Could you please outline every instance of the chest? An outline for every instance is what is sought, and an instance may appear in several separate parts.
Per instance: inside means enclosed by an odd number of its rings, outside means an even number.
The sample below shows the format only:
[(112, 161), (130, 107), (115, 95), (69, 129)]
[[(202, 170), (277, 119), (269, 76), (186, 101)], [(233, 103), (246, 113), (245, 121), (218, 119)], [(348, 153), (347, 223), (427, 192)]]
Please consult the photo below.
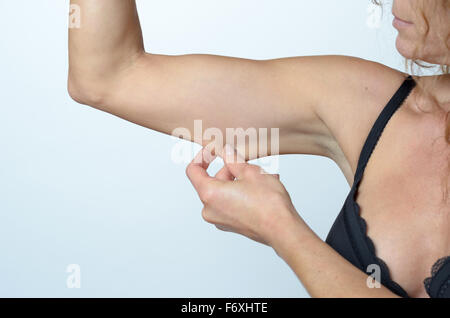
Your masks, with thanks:
[(360, 207), (361, 215), (367, 222), (367, 233), (374, 243), (377, 256), (383, 260), (389, 267), (391, 278), (402, 286), (410, 296), (420, 297), (427, 296), (422, 281), (430, 275), (431, 267), (437, 259), (450, 254), (450, 206), (443, 201), (445, 177), (448, 165), (448, 147), (444, 141), (436, 138), (443, 130), (431, 119), (417, 119), (401, 115), (395, 117), (383, 133), (368, 163), (358, 190), (356, 200)]

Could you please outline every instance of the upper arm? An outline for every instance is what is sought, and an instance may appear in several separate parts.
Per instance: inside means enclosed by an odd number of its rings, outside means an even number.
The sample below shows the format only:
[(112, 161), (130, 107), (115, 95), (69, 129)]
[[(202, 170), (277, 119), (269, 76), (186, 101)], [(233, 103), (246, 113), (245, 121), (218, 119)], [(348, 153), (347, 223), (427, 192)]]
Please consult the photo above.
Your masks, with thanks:
[[(195, 54), (174, 56), (151, 54), (142, 54), (134, 63), (129, 64), (113, 77), (99, 78), (86, 85), (101, 93), (91, 95), (100, 97), (85, 103), (146, 127), (168, 134), (181, 127), (191, 132), (189, 139), (194, 141), (194, 120), (201, 120), (203, 133), (209, 128), (219, 129), (225, 139), (227, 128), (259, 131), (265, 128), (269, 131), (273, 128), (279, 128), (279, 154), (293, 153), (321, 155), (329, 157), (336, 161), (342, 159), (341, 146), (346, 154), (348, 146), (346, 141), (352, 128), (347, 123), (359, 118), (354, 106), (364, 107), (361, 102), (368, 100), (368, 96), (377, 95), (379, 88), (369, 79), (363, 80), (368, 71), (375, 63), (349, 57), (337, 56), (294, 57), (266, 60), (254, 60), (213, 55)], [(258, 137), (255, 141), (248, 140), (245, 147), (257, 147), (260, 141)], [(211, 141), (205, 139), (200, 142), (205, 145)]]
[[(307, 80), (309, 71), (305, 70), (314, 58), (297, 58), (270, 60), (255, 60), (212, 55), (195, 54), (174, 56), (150, 54), (143, 54), (137, 61), (114, 76), (93, 81), (82, 86), (89, 86), (95, 93), (89, 95), (98, 97), (84, 101), (79, 97), (79, 101), (146, 127), (168, 134), (181, 127), (190, 131), (191, 138), (186, 138), (194, 141), (194, 120), (201, 120), (203, 133), (211, 127), (220, 130), (225, 138), (227, 129), (253, 129), (258, 132), (262, 129), (267, 129), (269, 133), (274, 128), (279, 128), (279, 153), (302, 153), (326, 155), (326, 142), (327, 134), (323, 123), (315, 112), (314, 106), (317, 102), (313, 83)], [(246, 148), (256, 146), (260, 143), (259, 139), (254, 141), (249, 140), (246, 144)], [(209, 140), (202, 140), (203, 145)]]

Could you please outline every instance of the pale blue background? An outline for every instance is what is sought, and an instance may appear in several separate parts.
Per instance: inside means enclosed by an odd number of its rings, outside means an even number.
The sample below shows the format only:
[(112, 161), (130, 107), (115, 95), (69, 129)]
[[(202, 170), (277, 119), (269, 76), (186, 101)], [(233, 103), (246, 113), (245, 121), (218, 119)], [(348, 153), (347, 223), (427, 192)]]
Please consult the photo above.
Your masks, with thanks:
[[(184, 173), (185, 165), (176, 165), (170, 159), (170, 152), (175, 142), (172, 138), (137, 126), (72, 101), (66, 91), (67, 61), (67, 20), (68, 0), (0, 0), (0, 292), (0, 296), (49, 297), (307, 297), (308, 295), (293, 273), (271, 249), (239, 236), (218, 231), (200, 218), (201, 204)], [(376, 29), (367, 26), (369, 0), (309, 0), (171, 0), (157, 1), (138, 1), (147, 51), (164, 54), (207, 53), (260, 59), (301, 55), (346, 54), (381, 62), (404, 71), (403, 60), (395, 50), (394, 41), (396, 32), (391, 26), (390, 4), (386, 7), (383, 27)], [(324, 239), (349, 189), (338, 167), (328, 159), (301, 155), (282, 157), (280, 163), (281, 177), (301, 216)], [(72, 263), (81, 265), (81, 289), (67, 289), (65, 268)]]

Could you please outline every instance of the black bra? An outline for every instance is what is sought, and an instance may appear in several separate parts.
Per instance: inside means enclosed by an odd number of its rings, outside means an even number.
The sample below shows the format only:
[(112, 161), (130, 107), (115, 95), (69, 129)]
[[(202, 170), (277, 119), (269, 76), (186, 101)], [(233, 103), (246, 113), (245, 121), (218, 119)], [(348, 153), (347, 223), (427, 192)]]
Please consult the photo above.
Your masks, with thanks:
[[(380, 269), (381, 283), (386, 287), (399, 296), (404, 297), (409, 297), (405, 290), (398, 284), (391, 279), (388, 267), (385, 262), (376, 256), (375, 248), (373, 242), (366, 234), (367, 226), (365, 221), (360, 215), (360, 208), (355, 199), (356, 194), (368, 161), (385, 127), (390, 119), (408, 97), (416, 84), (413, 78), (410, 75), (404, 82), (383, 110), (377, 119), (368, 136), (362, 149), (359, 159), (353, 185), (345, 201), (342, 209), (331, 229), (326, 239), (326, 243), (355, 266), (367, 274), (371, 274), (371, 271), (367, 272), (369, 265), (378, 265)], [(435, 298), (450, 298), (450, 255), (437, 261), (433, 266), (431, 272), (431, 276), (424, 281), (425, 288), (430, 297)]]

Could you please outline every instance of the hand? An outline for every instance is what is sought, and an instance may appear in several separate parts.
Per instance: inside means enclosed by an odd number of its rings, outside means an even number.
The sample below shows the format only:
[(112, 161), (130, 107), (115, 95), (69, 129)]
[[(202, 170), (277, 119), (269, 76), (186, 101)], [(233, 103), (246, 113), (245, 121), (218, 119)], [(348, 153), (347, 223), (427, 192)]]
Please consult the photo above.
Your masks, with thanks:
[(260, 167), (247, 163), (231, 146), (225, 145), (225, 152), (221, 155), (226, 165), (213, 177), (209, 176), (206, 170), (215, 157), (204, 147), (187, 167), (186, 173), (196, 190), (204, 206), (202, 213), (204, 220), (214, 225), (220, 230), (238, 233), (258, 242), (271, 246), (285, 227), (292, 227), (293, 223), (298, 222), (304, 224), (293, 206), (289, 195), (279, 179), (279, 175), (266, 174)]

